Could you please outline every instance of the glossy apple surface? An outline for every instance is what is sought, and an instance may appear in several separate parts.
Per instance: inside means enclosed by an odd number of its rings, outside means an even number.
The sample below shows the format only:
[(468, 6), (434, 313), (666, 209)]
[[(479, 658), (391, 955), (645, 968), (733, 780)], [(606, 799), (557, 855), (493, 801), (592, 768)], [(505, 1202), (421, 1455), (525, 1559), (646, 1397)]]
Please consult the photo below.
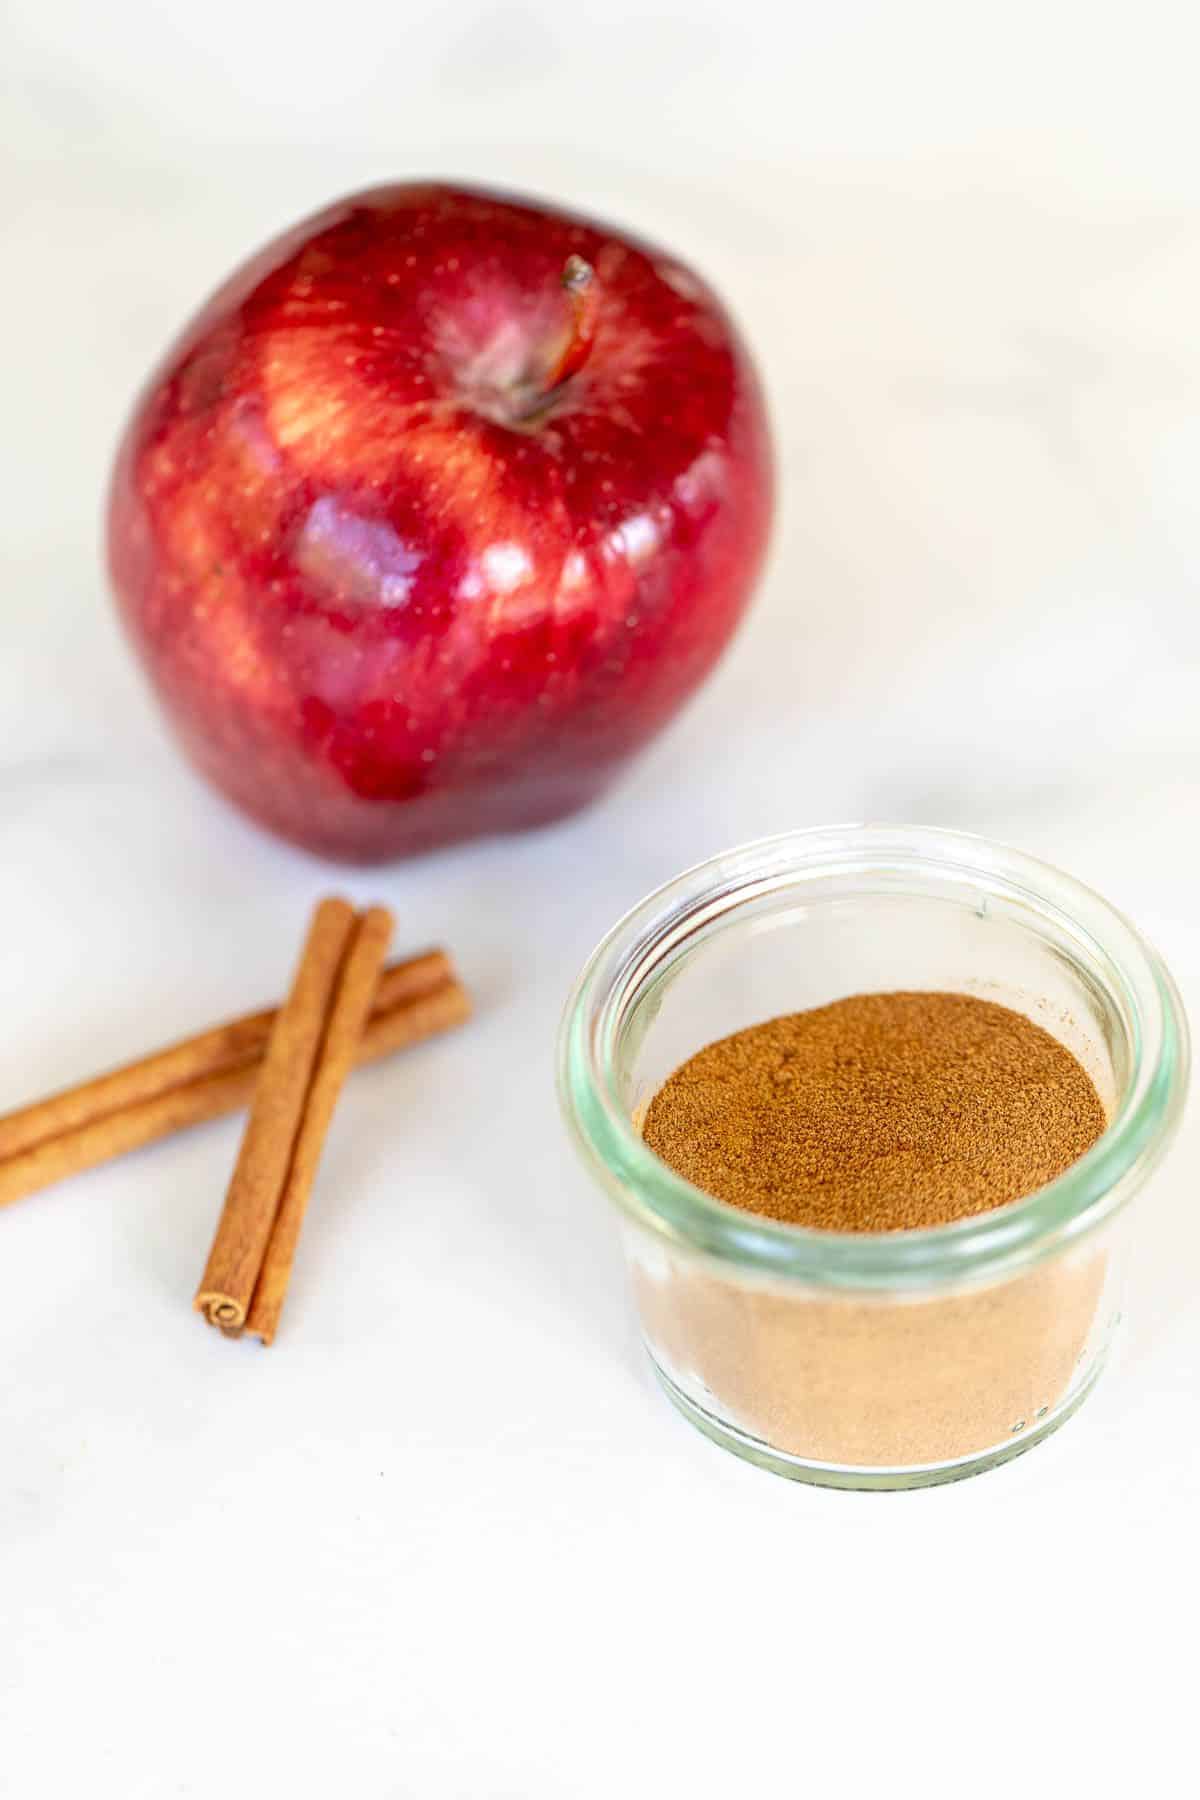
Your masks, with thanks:
[(509, 198), (433, 185), (397, 185), (349, 198), (291, 230), (232, 277), (184, 333), (138, 403), (116, 459), (109, 516), (110, 568), (126, 626), (192, 760), (240, 806), (272, 829), (320, 853), (361, 861), (389, 858), (468, 836), (541, 824), (585, 804), (667, 722), (709, 671), (742, 614), (761, 561), (771, 510), (771, 457), (758, 381), (732, 324), (707, 286), (673, 257), (582, 219)]

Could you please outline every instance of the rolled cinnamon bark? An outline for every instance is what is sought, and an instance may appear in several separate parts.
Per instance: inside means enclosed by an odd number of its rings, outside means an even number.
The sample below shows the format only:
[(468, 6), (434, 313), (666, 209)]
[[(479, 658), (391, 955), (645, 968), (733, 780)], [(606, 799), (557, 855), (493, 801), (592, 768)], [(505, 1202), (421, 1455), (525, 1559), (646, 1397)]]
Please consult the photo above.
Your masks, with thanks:
[[(105, 1116), (160, 1097), (171, 1089), (260, 1061), (279, 1011), (273, 1007), (215, 1026), (147, 1056), (0, 1117), (0, 1164), (40, 1143), (94, 1123)], [(407, 1001), (432, 992), (454, 979), (453, 967), (446, 953), (439, 948), (391, 965), (380, 979), (374, 1011), (382, 1014)]]
[(209, 1258), (193, 1302), (213, 1325), (237, 1332), (243, 1327), (287, 1177), (298, 1132), (349, 946), (357, 925), (355, 909), (341, 898), (322, 901), (315, 913), (288, 998), (280, 1010), (268, 1042), (243, 1141)]
[(274, 1339), (287, 1290), (306, 1208), (337, 1101), (355, 1059), (371, 1007), (393, 926), (392, 915), (384, 908), (372, 908), (359, 920), (328, 1014), (312, 1078), (299, 1123), (286, 1176), (245, 1322), (246, 1328), (268, 1346)]
[[(192, 1126), (226, 1116), (250, 1104), (276, 1012), (270, 1008), (210, 1030), (0, 1119), (0, 1207)], [(357, 1065), (373, 1062), (465, 1022), (471, 1011), (470, 998), (455, 976), (450, 958), (439, 949), (389, 966), (380, 979), (373, 1011), (358, 1048)]]

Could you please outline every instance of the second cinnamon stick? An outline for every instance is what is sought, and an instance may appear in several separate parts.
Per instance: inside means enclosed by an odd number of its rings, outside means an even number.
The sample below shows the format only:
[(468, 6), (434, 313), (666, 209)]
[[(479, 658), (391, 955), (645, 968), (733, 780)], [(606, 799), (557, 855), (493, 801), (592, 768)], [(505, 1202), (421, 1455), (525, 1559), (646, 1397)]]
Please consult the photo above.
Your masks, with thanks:
[[(75, 1114), (81, 1122), (68, 1129), (39, 1135), (16, 1154), (0, 1158), (0, 1207), (193, 1126), (227, 1116), (250, 1105), (262, 1063), (262, 1053), (275, 1013), (254, 1015), (255, 1022), (265, 1021), (250, 1059), (151, 1094), (146, 1098), (94, 1116), (84, 1107)], [(376, 1006), (359, 1045), (357, 1064), (368, 1064), (467, 1022), (472, 1007), (466, 990), (451, 972), (430, 988), (421, 983), (411, 997), (385, 1006), (386, 994), (405, 991), (413, 983), (390, 978), (407, 975), (413, 963), (386, 970), (377, 990)], [(451, 967), (441, 952), (419, 961)]]
[[(95, 1124), (103, 1118), (158, 1100), (167, 1092), (226, 1071), (260, 1063), (279, 1009), (266, 1009), (217, 1025), (132, 1062), (0, 1117), (0, 1167), (41, 1144)], [(455, 978), (452, 965), (444, 950), (432, 950), (390, 965), (380, 977), (374, 1008), (379, 1015), (432, 992)]]
[(246, 1320), (246, 1328), (268, 1346), (273, 1341), (285, 1299), (305, 1211), (329, 1127), (343, 1084), (353, 1065), (370, 1009), (393, 926), (392, 915), (381, 907), (365, 912), (355, 931), (336, 990), (297, 1133), (292, 1156)]
[(354, 909), (343, 899), (330, 899), (318, 906), (290, 994), (276, 1021), (264, 1060), (243, 1142), (212, 1249), (193, 1304), (214, 1324), (235, 1332), (243, 1328), (281, 1196), (328, 1015), (355, 922)]

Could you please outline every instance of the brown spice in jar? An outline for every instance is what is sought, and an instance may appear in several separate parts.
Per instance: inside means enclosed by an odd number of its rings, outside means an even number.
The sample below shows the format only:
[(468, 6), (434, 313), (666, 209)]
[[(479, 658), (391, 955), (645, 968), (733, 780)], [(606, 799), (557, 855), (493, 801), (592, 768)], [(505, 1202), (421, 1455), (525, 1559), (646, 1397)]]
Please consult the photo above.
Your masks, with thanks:
[(859, 1232), (931, 1227), (964, 1218), (1028, 1194), (1057, 1176), (1086, 1151), (1105, 1128), (1105, 1112), (1092, 1081), (1070, 1050), (1021, 1013), (975, 996), (946, 992), (899, 992), (855, 996), (750, 1027), (701, 1050), (671, 1076), (648, 1108), (644, 1141), (678, 1172), (719, 1199), (768, 1217), (816, 1229)]
[[(701, 1051), (672, 1075), (648, 1108), (643, 1129), (646, 1142), (679, 1172), (724, 1201), (777, 1219), (835, 1231), (884, 1231), (940, 1224), (984, 1211), (1033, 1191), (1081, 1156), (1106, 1126), (1105, 1110), (1089, 1076), (1069, 1050), (1023, 1015), (977, 997), (946, 993), (862, 995), (748, 1028)], [(1087, 1359), (1104, 1297), (1107, 1254), (1087, 1243), (1080, 1250), (991, 1285), (925, 1298), (820, 1294), (747, 1278), (670, 1249), (634, 1272), (650, 1346), (667, 1373), (701, 1406), (776, 1449), (808, 1461), (848, 1467), (892, 1468), (957, 1461), (1021, 1435), (1052, 1412)]]

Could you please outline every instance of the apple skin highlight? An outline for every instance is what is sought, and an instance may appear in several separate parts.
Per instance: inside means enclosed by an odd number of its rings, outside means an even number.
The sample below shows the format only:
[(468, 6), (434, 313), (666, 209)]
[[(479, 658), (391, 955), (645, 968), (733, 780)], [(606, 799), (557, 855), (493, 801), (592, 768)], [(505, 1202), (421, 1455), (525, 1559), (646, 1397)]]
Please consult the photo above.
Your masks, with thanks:
[(460, 839), (544, 824), (589, 803), (673, 716), (714, 666), (748, 603), (765, 549), (772, 506), (772, 460), (760, 384), (734, 326), (706, 284), (671, 256), (595, 223), (529, 202), (434, 184), (405, 184), (354, 195), (295, 227), (237, 271), (188, 327), (140, 397), (116, 458), (109, 508), (110, 571), (126, 628), (189, 757), (229, 798), (273, 831), (319, 854), (365, 863), (411, 854)]

